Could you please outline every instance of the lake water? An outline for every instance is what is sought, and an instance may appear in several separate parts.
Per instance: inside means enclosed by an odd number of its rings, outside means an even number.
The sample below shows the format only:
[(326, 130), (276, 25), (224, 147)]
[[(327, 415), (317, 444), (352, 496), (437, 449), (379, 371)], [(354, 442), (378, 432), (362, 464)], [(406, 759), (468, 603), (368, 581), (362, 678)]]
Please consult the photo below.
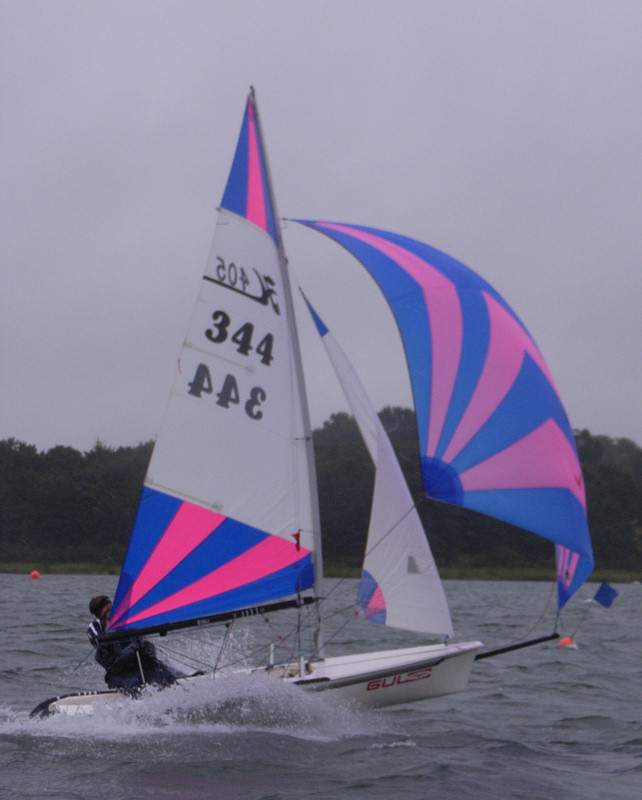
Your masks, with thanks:
[[(619, 596), (609, 610), (587, 602), (597, 585), (585, 586), (563, 615), (562, 634), (571, 633), (583, 617), (576, 639), (579, 649), (561, 647), (555, 642), (476, 662), (466, 693), (377, 712), (351, 709), (276, 682), (240, 682), (232, 677), (190, 692), (174, 687), (100, 716), (30, 720), (27, 713), (46, 697), (76, 690), (103, 688), (102, 670), (87, 655), (88, 598), (97, 593), (114, 594), (115, 577), (45, 576), (33, 581), (28, 576), (0, 575), (0, 797), (9, 799), (110, 800), (228, 800), (394, 800), (436, 798), (495, 798), (628, 800), (642, 796), (642, 636), (640, 617), (642, 585), (618, 585)], [(489, 648), (521, 637), (544, 612), (552, 587), (542, 583), (454, 582), (445, 583), (458, 639), (481, 638)], [(353, 618), (334, 638), (332, 648), (365, 650), (418, 641)], [(207, 629), (208, 647), (193, 635), (161, 641), (182, 657), (215, 660), (220, 631)], [(229, 659), (254, 649), (262, 634), (256, 626), (235, 633), (224, 656)], [(331, 595), (334, 608), (348, 607), (357, 582), (346, 581)], [(531, 636), (548, 634), (553, 627), (552, 603)], [(339, 615), (329, 621), (327, 634), (343, 623)]]

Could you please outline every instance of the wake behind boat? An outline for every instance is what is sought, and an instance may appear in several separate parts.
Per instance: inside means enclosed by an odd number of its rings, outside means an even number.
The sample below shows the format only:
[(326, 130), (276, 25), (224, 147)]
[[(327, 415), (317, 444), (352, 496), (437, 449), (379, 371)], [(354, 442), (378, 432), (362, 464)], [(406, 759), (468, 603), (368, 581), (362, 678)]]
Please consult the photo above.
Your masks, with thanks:
[[(362, 576), (355, 605), (364, 620), (422, 634), (427, 645), (326, 658), (324, 648), (332, 633), (325, 630), (321, 535), (311, 430), (289, 272), (271, 188), (255, 100), (251, 92), (218, 218), (214, 241), (176, 373), (164, 421), (152, 455), (132, 536), (117, 588), (105, 642), (154, 635), (292, 608), (298, 609), (298, 623), (285, 661), (266, 654), (262, 664), (241, 671), (249, 677), (259, 674), (370, 706), (385, 706), (463, 691), (481, 642), (455, 643), (449, 609), (425, 533), (389, 439), (357, 376), (318, 314), (310, 308), (375, 465), (375, 486)], [(593, 565), (582, 477), (571, 428), (545, 363), (526, 329), (498, 293), (464, 265), (424, 244), (389, 232), (345, 224), (303, 221), (349, 250), (378, 284), (397, 323), (406, 354), (417, 419), (423, 483), (426, 495), (503, 519), (557, 543), (559, 608), (589, 576)], [(130, 702), (122, 693), (109, 691), (52, 698), (35, 708), (32, 715), (87, 712), (112, 702)], [(180, 679), (178, 683), (211, 680), (211, 675)]]

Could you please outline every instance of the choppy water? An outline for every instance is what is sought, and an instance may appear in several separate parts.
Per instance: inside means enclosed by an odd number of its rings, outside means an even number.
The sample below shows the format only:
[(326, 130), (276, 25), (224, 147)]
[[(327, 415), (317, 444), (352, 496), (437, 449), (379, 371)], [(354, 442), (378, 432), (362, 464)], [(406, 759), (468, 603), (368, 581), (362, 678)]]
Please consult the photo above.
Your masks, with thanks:
[[(617, 586), (620, 594), (610, 610), (592, 603), (576, 637), (580, 649), (560, 648), (555, 642), (477, 662), (466, 693), (382, 711), (356, 711), (272, 681), (249, 684), (232, 678), (188, 690), (175, 687), (97, 717), (30, 720), (27, 712), (46, 697), (80, 689), (102, 688), (102, 671), (90, 659), (74, 670), (88, 652), (85, 636), (88, 597), (97, 593), (114, 593), (114, 577), (44, 576), (35, 582), (27, 576), (0, 575), (0, 797), (75, 800), (202, 800), (277, 800), (475, 798), (544, 798), (628, 800), (642, 796), (642, 636), (640, 621), (642, 585)], [(535, 583), (447, 582), (446, 588), (459, 638), (480, 638), (489, 646), (499, 646), (525, 632), (545, 608), (551, 587)], [(383, 642), (380, 627), (354, 620), (336, 638), (335, 647), (362, 650), (408, 642), (393, 631)], [(586, 586), (565, 614), (563, 632), (572, 633), (596, 587)], [(253, 649), (259, 632), (236, 633), (226, 656)], [(347, 605), (355, 582), (346, 582), (332, 597), (336, 606)], [(185, 637), (180, 650), (205, 657), (201, 641)], [(553, 629), (550, 609), (534, 635), (544, 635)], [(215, 657), (218, 632), (209, 634)]]

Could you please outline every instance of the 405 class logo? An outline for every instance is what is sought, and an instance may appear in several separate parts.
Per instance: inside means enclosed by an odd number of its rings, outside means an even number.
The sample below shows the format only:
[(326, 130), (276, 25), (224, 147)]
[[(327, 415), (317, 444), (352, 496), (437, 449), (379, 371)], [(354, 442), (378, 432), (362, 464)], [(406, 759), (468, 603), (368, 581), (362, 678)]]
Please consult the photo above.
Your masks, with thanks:
[(366, 691), (371, 691), (388, 688), (393, 686), (397, 686), (415, 681), (429, 679), (432, 673), (432, 667), (428, 667), (419, 670), (415, 670), (397, 675), (375, 679), (368, 682), (366, 687)]
[(247, 298), (265, 306), (270, 306), (276, 315), (280, 315), (277, 293), (274, 280), (268, 275), (259, 273), (254, 267), (251, 271), (254, 275), (249, 275), (243, 267), (239, 267), (233, 262), (227, 262), (220, 256), (216, 256), (215, 276), (205, 274), (203, 279), (240, 294)]

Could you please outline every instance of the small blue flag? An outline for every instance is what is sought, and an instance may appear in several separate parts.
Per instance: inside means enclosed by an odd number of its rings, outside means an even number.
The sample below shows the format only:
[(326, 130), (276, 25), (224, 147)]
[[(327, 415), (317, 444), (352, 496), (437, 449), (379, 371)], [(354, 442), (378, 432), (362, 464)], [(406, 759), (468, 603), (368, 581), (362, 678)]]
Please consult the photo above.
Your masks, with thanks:
[(607, 608), (610, 607), (613, 601), (618, 594), (618, 592), (606, 582), (603, 582), (592, 599)]

